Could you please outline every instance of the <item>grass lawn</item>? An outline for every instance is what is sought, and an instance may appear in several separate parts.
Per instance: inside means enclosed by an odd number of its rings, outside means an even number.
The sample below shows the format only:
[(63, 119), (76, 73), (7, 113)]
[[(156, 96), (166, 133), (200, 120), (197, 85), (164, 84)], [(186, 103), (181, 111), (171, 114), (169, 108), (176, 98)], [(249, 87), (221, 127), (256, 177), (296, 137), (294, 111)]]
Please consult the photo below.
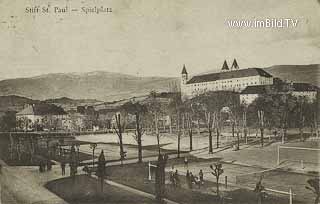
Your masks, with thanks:
[(77, 204), (81, 203), (92, 204), (109, 204), (113, 203), (132, 204), (151, 204), (156, 203), (155, 201), (132, 193), (106, 184), (104, 184), (103, 194), (100, 190), (100, 185), (99, 181), (93, 178), (89, 177), (85, 175), (76, 176), (74, 182), (71, 177), (64, 178), (52, 181), (46, 184), (46, 188), (48, 189), (71, 204)]
[[(206, 181), (204, 185), (199, 190), (195, 185), (192, 190), (187, 188), (185, 176), (179, 176), (181, 184), (181, 187), (175, 188), (170, 184), (166, 184), (166, 197), (171, 200), (175, 201), (179, 203), (184, 203), (188, 204), (195, 203), (205, 204), (210, 203), (220, 203), (216, 195), (215, 194), (216, 184), (212, 182)], [(148, 171), (147, 163), (143, 163), (141, 164), (131, 164), (120, 166), (115, 166), (107, 167), (108, 179), (112, 180), (119, 183), (124, 184), (149, 193), (154, 193), (154, 182), (147, 181)], [(257, 202), (256, 194), (253, 192), (248, 190), (238, 189), (233, 188), (234, 190), (225, 193), (225, 196), (232, 199), (224, 201), (226, 203), (249, 204), (256, 204)], [(264, 203), (268, 204), (272, 204), (289, 203), (288, 198), (277, 197), (270, 195), (265, 199)], [(173, 159), (169, 160), (167, 166), (172, 165), (181, 164), (183, 161), (183, 159)], [(188, 161), (195, 162), (201, 162), (200, 160), (191, 158), (190, 157)], [(166, 181), (170, 180), (168, 175), (166, 175)]]

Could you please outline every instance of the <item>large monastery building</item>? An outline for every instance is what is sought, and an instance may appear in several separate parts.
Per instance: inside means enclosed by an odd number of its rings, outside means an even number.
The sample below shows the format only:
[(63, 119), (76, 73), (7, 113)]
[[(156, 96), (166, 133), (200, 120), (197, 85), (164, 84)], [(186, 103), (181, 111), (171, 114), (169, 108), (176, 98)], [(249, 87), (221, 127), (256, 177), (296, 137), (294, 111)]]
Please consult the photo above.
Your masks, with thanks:
[(223, 64), (220, 72), (198, 75), (194, 76), (189, 79), (187, 70), (184, 64), (182, 71), (181, 88), (182, 98), (191, 98), (207, 91), (220, 91), (222, 90), (227, 91), (231, 91), (240, 92), (249, 86), (269, 85), (273, 85), (273, 76), (268, 73), (262, 69), (258, 68), (252, 68), (240, 69), (235, 58), (230, 69), (225, 60)]

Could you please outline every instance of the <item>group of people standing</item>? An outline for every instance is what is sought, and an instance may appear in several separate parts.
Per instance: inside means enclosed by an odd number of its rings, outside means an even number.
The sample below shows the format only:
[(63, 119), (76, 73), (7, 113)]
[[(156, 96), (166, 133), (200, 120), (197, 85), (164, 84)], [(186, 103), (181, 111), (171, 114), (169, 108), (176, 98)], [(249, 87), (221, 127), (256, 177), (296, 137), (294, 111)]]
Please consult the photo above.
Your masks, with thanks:
[(186, 182), (189, 189), (192, 189), (193, 186), (191, 185), (195, 184), (199, 186), (197, 187), (200, 188), (204, 183), (204, 178), (202, 169), (200, 169), (199, 173), (199, 177), (193, 175), (193, 173), (191, 171), (187, 170), (186, 177)]
[(175, 170), (174, 172), (174, 166), (172, 166), (172, 168), (170, 172), (170, 180), (171, 184), (175, 187), (179, 187), (180, 185), (179, 175), (178, 174), (178, 170)]
[(47, 159), (48, 160), (43, 161), (45, 160), (40, 160), (39, 165), (39, 172), (41, 173), (47, 171), (51, 171), (52, 167), (52, 165), (51, 160)]
[[(199, 188), (204, 184), (204, 175), (202, 169), (200, 169), (199, 174), (198, 176), (193, 175), (193, 174), (191, 171), (187, 170), (186, 175), (186, 182), (189, 189), (192, 189), (193, 185), (194, 184), (198, 185), (198, 189)], [(178, 173), (178, 169), (174, 170), (174, 166), (172, 166), (169, 176), (170, 176), (170, 180), (171, 184), (175, 187), (179, 187), (180, 185), (180, 181)]]

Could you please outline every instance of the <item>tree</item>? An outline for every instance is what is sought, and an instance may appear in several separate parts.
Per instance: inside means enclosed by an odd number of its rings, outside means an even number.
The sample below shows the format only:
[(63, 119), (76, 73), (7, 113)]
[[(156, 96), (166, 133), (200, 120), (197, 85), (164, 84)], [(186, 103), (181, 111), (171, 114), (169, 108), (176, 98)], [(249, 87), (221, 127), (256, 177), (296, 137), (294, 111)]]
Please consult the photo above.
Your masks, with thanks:
[(224, 173), (224, 171), (222, 167), (222, 163), (218, 162), (218, 163), (213, 164), (215, 165), (210, 165), (210, 167), (212, 171), (211, 173), (216, 177), (216, 182), (217, 194), (219, 197), (219, 180), (220, 176)]
[(159, 121), (159, 117), (163, 115), (163, 108), (161, 103), (157, 98), (157, 94), (155, 91), (151, 91), (149, 95), (149, 98), (147, 102), (147, 109), (150, 114), (152, 119), (151, 126), (155, 125), (154, 126), (154, 127), (157, 139), (158, 153), (161, 154), (160, 141), (160, 134), (158, 125)]
[(4, 115), (0, 118), (0, 131), (11, 131), (16, 128), (16, 119), (15, 112), (11, 111), (6, 111)]
[(240, 103), (239, 100), (239, 95), (234, 92), (228, 91), (218, 91), (216, 92), (206, 92), (192, 99), (191, 99), (193, 104), (194, 103), (200, 105), (202, 109), (201, 112), (203, 113), (208, 132), (209, 132), (209, 153), (213, 153), (212, 140), (212, 136), (213, 128), (217, 129), (216, 130), (216, 147), (219, 148), (219, 144), (220, 132), (222, 120), (221, 115), (221, 111), (223, 107), (228, 107), (232, 106), (233, 103)]
[(100, 179), (101, 188), (101, 192), (103, 192), (104, 177), (105, 175), (105, 168), (106, 162), (103, 150), (102, 150), (99, 156), (98, 161), (97, 175)]
[(92, 150), (92, 167), (94, 167), (94, 162), (95, 154), (95, 150), (97, 146), (97, 144), (96, 143), (92, 143), (91, 142), (90, 147)]
[[(289, 94), (264, 94), (255, 99), (248, 107), (247, 116), (248, 123), (255, 126), (259, 128), (261, 133), (263, 133), (263, 128), (267, 125), (271, 128), (282, 128), (282, 141), (284, 142), (286, 136), (286, 132), (290, 121), (289, 120), (292, 116), (296, 108), (296, 98)], [(261, 140), (262, 142), (262, 137)]]
[(163, 203), (164, 202), (165, 190), (165, 169), (168, 158), (168, 156), (166, 153), (165, 155), (159, 154), (158, 156), (158, 160), (156, 169), (155, 186), (155, 190), (156, 198), (159, 203)]
[(192, 122), (193, 116), (192, 118), (193, 114), (192, 111), (189, 111), (185, 113), (186, 123), (188, 133), (189, 137), (189, 150), (192, 151), (193, 149), (193, 120)]
[(76, 153), (74, 145), (71, 146), (70, 157), (70, 164), (69, 162), (70, 168), (70, 175), (74, 180), (75, 178), (75, 176), (77, 172), (77, 162)]
[(318, 178), (314, 178), (307, 180), (308, 186), (306, 186), (306, 190), (307, 189), (313, 192), (315, 195), (316, 196), (314, 204), (318, 204), (319, 203), (320, 193), (320, 186), (319, 188), (320, 183), (320, 179)]
[(261, 135), (261, 145), (263, 148), (264, 144), (264, 132), (265, 122), (264, 111), (262, 110), (258, 110), (257, 115), (258, 113), (258, 118), (260, 131)]
[[(115, 123), (114, 129), (117, 135), (118, 135), (120, 151), (120, 157), (121, 165), (126, 156), (126, 152), (124, 151), (123, 142), (123, 137), (122, 133), (124, 132), (125, 126), (125, 117), (121, 117), (121, 115), (120, 113), (116, 113), (115, 115), (115, 119), (116, 125)], [(123, 116), (126, 114), (122, 114)]]
[(264, 187), (262, 184), (263, 175), (261, 175), (259, 180), (256, 184), (256, 186), (254, 190), (255, 193), (257, 193), (258, 201), (259, 204), (263, 203), (262, 202), (263, 196), (263, 192), (265, 188)]
[(142, 137), (144, 133), (144, 129), (145, 121), (144, 117), (147, 111), (147, 110), (146, 106), (141, 104), (137, 102), (138, 103), (127, 102), (129, 103), (124, 104), (123, 107), (127, 113), (129, 113), (135, 115), (135, 129), (134, 138), (136, 141), (138, 145), (138, 162), (141, 163), (142, 163)]
[(181, 135), (182, 134), (181, 129), (182, 129), (182, 127), (184, 132), (185, 123), (186, 119), (184, 114), (185, 110), (184, 104), (181, 99), (181, 92), (178, 92), (176, 87), (176, 92), (174, 92), (173, 96), (170, 101), (167, 110), (168, 108), (169, 115), (173, 116), (177, 116), (174, 118), (176, 119), (177, 139), (177, 156), (179, 159), (180, 155)]

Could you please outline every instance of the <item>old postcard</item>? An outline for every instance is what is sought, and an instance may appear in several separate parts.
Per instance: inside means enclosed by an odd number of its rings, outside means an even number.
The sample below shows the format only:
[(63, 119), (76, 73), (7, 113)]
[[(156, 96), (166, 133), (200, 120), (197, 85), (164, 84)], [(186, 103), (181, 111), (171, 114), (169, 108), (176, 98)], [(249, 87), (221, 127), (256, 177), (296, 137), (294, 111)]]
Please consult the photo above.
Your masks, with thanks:
[(319, 95), (320, 75), (320, 0), (310, 0), (133, 0), (0, 0), (0, 204), (149, 204), (153, 203), (188, 204), (318, 204), (320, 195), (320, 128)]

